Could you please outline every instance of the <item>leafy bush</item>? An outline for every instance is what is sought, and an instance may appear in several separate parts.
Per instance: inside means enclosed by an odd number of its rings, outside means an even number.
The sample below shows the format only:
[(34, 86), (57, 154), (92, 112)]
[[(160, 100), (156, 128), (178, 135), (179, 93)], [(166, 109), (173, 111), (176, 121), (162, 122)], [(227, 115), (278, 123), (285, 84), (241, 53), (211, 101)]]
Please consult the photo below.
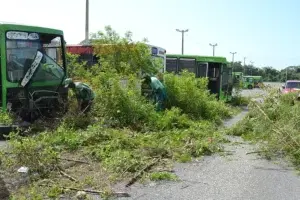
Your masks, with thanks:
[(101, 31), (92, 34), (92, 42), (94, 49), (95, 53), (100, 59), (101, 68), (105, 71), (110, 70), (114, 71), (115, 73), (124, 75), (139, 74), (141, 71), (145, 73), (156, 73), (163, 67), (158, 65), (153, 64), (149, 48), (146, 44), (147, 40), (145, 39), (140, 42), (134, 42), (132, 39), (132, 32), (126, 32), (124, 37), (122, 37), (114, 30), (110, 26), (106, 26), (105, 31)]
[[(9, 160), (14, 167), (26, 165), (34, 172), (48, 176), (52, 170), (56, 171), (60, 156), (67, 152), (75, 155), (79, 152), (86, 155), (94, 162), (101, 162), (101, 166), (108, 172), (120, 176), (124, 174), (131, 176), (142, 169), (154, 159), (161, 158), (183, 162), (188, 162), (194, 157), (210, 154), (220, 150), (219, 143), (223, 141), (215, 122), (219, 122), (223, 118), (231, 115), (230, 108), (222, 102), (216, 100), (215, 96), (208, 94), (206, 79), (196, 79), (193, 74), (183, 72), (180, 77), (170, 74), (163, 75), (168, 95), (167, 110), (156, 113), (154, 105), (141, 95), (140, 80), (140, 71), (151, 73), (157, 73), (160, 64), (152, 62), (148, 47), (142, 42), (132, 42), (130, 31), (122, 39), (111, 27), (106, 27), (106, 32), (99, 32), (93, 36), (93, 42), (96, 53), (100, 55), (100, 63), (88, 68), (84, 63), (78, 63), (78, 56), (69, 54), (67, 56), (69, 67), (69, 74), (72, 78), (86, 83), (92, 87), (95, 92), (96, 96), (90, 113), (86, 114), (80, 113), (74, 94), (70, 94), (69, 110), (57, 128), (40, 133), (29, 138), (23, 138), (16, 134), (11, 134), (10, 152), (13, 156)], [(164, 173), (152, 173), (151, 178), (155, 180), (174, 178)], [(55, 196), (58, 189), (54, 188), (50, 194)], [(107, 46), (102, 44), (113, 44)]]
[(22, 138), (17, 134), (13, 133), (9, 135), (11, 139), (9, 144), (11, 151), (10, 153), (15, 156), (10, 158), (4, 159), (4, 163), (6, 164), (8, 168), (14, 169), (16, 167), (25, 166), (29, 168), (31, 173), (35, 173), (35, 172), (39, 173), (42, 177), (44, 176), (48, 176), (50, 172), (56, 168), (58, 163), (58, 156), (57, 152), (54, 147), (50, 145), (46, 141), (40, 140), (41, 136), (37, 137), (32, 137)]
[(194, 119), (220, 120), (222, 118), (230, 116), (230, 111), (228, 107), (221, 101), (217, 101), (214, 95), (210, 95), (207, 87), (208, 82), (206, 78), (195, 78), (194, 74), (185, 71), (179, 76), (172, 74), (168, 74), (164, 75), (165, 79), (164, 80), (166, 87), (168, 99), (167, 106), (169, 108), (173, 107), (177, 107)]
[(283, 154), (291, 158), (294, 163), (298, 166), (300, 166), (300, 136), (299, 132), (300, 126), (300, 102), (296, 100), (297, 94), (286, 94), (278, 96), (276, 92), (272, 92), (265, 98), (264, 103), (260, 105), (256, 102), (250, 102), (250, 111), (247, 117), (236, 125), (230, 132), (230, 134), (238, 135), (242, 135), (246, 138), (256, 141), (263, 141), (262, 147), (268, 156), (273, 155)]

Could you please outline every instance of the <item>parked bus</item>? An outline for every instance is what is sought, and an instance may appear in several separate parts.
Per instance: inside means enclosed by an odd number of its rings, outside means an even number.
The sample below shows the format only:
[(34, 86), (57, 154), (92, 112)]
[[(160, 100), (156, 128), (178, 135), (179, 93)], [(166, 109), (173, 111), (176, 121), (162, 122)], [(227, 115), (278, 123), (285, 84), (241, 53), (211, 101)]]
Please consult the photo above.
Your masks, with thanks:
[(223, 100), (227, 101), (231, 100), (232, 96), (232, 68), (228, 65), (225, 57), (212, 57), (208, 56), (188, 55), (173, 55), (167, 54), (166, 67), (166, 72), (174, 72), (177, 74), (183, 70), (187, 70), (194, 73), (196, 77), (207, 77), (209, 80), (208, 84), (208, 88), (212, 94), (216, 94), (217, 98)]
[[(0, 24), (0, 54), (1, 60), (0, 64), (1, 68), (0, 75), (1, 78), (0, 83), (0, 106), (4, 112), (8, 110), (21, 117), (22, 120), (30, 121), (42, 114), (45, 115), (51, 111), (59, 108), (61, 100), (67, 100), (68, 93), (68, 89), (63, 87), (62, 83), (66, 76), (65, 46), (63, 31), (54, 29), (31, 26), (12, 24)], [(6, 126), (0, 125), (0, 131)]]
[(235, 83), (241, 81), (243, 77), (243, 72), (233, 72), (232, 75), (233, 73), (233, 78)]
[(243, 88), (246, 89), (253, 89), (255, 87), (254, 80), (253, 76), (243, 76), (243, 80), (242, 78), (243, 84)]
[(258, 88), (262, 87), (263, 83), (263, 81), (262, 76), (252, 76), (254, 80), (254, 87), (256, 88)]
[[(88, 66), (91, 66), (97, 63), (98, 63), (98, 58), (95, 54), (94, 56), (93, 46), (91, 45), (67, 45), (67, 52), (74, 54), (78, 54), (79, 56), (79, 60), (82, 61), (86, 61)], [(152, 45), (149, 45), (147, 44), (149, 48), (149, 53), (151, 53), (153, 59), (158, 60), (162, 63), (162, 71), (160, 72), (164, 72), (166, 67), (166, 50), (160, 47)]]
[(93, 47), (90, 45), (68, 45), (67, 44), (66, 49), (68, 53), (77, 54), (79, 55), (79, 61), (86, 61), (88, 66), (91, 66), (99, 62), (97, 56), (93, 54)]
[(244, 89), (248, 89), (259, 88), (263, 86), (263, 83), (262, 76), (243, 76), (243, 87)]

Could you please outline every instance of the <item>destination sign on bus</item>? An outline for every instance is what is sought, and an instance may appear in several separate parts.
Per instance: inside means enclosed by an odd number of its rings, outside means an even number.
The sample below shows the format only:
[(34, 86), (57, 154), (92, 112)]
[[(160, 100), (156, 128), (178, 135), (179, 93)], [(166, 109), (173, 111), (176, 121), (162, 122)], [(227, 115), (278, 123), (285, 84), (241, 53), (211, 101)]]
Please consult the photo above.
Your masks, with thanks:
[(7, 39), (16, 40), (38, 40), (39, 38), (39, 37), (38, 33), (31, 33), (16, 31), (8, 31), (6, 34)]

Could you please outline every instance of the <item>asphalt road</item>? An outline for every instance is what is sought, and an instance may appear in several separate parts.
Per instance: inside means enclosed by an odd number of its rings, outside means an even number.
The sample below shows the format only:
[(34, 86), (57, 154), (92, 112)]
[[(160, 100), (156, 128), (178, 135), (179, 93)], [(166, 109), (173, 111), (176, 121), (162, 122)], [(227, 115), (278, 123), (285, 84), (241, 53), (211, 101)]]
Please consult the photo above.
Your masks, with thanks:
[[(163, 200), (167, 199), (178, 200), (252, 200), (300, 200), (300, 178), (292, 168), (282, 161), (275, 163), (258, 157), (255, 153), (251, 154), (246, 153), (256, 152), (256, 147), (247, 143), (239, 137), (228, 137), (233, 142), (225, 145), (225, 150), (229, 155), (218, 155), (206, 157), (200, 160), (185, 164), (175, 164), (175, 174), (180, 178), (180, 182), (173, 182), (149, 183), (146, 185), (137, 184), (126, 190), (131, 196), (128, 200), (138, 199), (141, 200)], [(244, 110), (243, 112), (234, 118), (225, 122), (224, 125), (229, 127), (236, 123), (245, 116), (248, 110)], [(123, 200), (124, 198), (118, 198)]]
[[(276, 161), (268, 161), (253, 153), (258, 149), (254, 146), (244, 141), (239, 137), (229, 137), (230, 143), (225, 145), (225, 151), (229, 153), (226, 155), (218, 155), (206, 157), (200, 160), (196, 160), (192, 163), (178, 164), (175, 165), (175, 173), (181, 180), (177, 182), (162, 182), (158, 183), (152, 182), (144, 185), (138, 184), (132, 186), (128, 189), (123, 189), (132, 196), (129, 198), (118, 198), (121, 200), (125, 199), (130, 200), (136, 199), (143, 200), (163, 200), (167, 199), (178, 200), (300, 200), (300, 178), (295, 170), (284, 161), (280, 160)], [(243, 118), (247, 112), (247, 108), (244, 111), (234, 118), (224, 122), (225, 127), (229, 127), (233, 125)], [(266, 94), (257, 88), (252, 90), (244, 90), (242, 93), (243, 96), (254, 96), (259, 97)], [(270, 85), (273, 87), (280, 87), (280, 83)]]

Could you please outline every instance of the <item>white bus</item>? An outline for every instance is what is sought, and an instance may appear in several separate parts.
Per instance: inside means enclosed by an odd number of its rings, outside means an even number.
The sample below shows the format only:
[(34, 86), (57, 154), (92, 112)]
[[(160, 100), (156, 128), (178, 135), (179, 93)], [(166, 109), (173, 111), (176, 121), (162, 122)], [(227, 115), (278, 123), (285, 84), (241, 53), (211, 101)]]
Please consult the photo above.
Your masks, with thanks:
[(156, 46), (147, 44), (151, 50), (151, 54), (154, 59), (159, 59), (163, 65), (163, 69), (161, 71), (162, 73), (166, 72), (166, 50), (163, 48)]
[[(98, 57), (94, 55), (93, 54), (93, 49), (92, 45), (67, 45), (66, 48), (67, 48), (67, 52), (80, 55), (80, 60), (87, 61), (87, 64), (91, 66), (92, 65), (96, 64), (98, 61)], [(156, 59), (160, 59), (163, 64), (163, 68), (162, 72), (165, 72), (166, 70), (166, 50), (160, 47), (152, 45), (147, 44), (150, 49), (150, 52), (153, 58)]]

